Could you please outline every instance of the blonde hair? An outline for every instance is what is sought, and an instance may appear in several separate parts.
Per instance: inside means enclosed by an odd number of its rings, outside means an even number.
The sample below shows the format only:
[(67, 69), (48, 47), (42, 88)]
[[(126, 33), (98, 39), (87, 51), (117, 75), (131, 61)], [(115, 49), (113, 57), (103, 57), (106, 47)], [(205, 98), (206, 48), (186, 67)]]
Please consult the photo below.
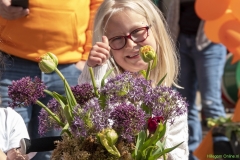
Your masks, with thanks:
[[(107, 20), (111, 18), (111, 16), (119, 11), (125, 10), (127, 9), (132, 11), (145, 17), (148, 23), (151, 24), (151, 28), (152, 32), (157, 44), (157, 48), (156, 52), (158, 57), (158, 62), (156, 67), (151, 72), (150, 77), (154, 84), (158, 83), (161, 78), (167, 73), (164, 83), (166, 86), (170, 86), (173, 84), (177, 86), (178, 65), (179, 67), (178, 59), (173, 41), (170, 36), (169, 31), (164, 18), (161, 12), (155, 4), (150, 0), (104, 0), (104, 1), (99, 8), (95, 18), (94, 24), (93, 35), (93, 45), (97, 42), (102, 40), (102, 36), (104, 35), (104, 30), (107, 24)], [(116, 69), (114, 74), (118, 74), (121, 73), (121, 68), (113, 62), (115, 61), (111, 59), (107, 63), (112, 67), (113, 65)]]

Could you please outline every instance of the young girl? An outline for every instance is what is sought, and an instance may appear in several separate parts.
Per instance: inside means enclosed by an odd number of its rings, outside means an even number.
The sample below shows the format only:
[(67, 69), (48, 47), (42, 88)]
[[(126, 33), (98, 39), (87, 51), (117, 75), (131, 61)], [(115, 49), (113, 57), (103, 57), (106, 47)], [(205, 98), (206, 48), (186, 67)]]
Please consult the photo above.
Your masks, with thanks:
[[(79, 78), (79, 84), (83, 83), (90, 82), (91, 78), (87, 67), (93, 67), (96, 80), (99, 86), (102, 77), (109, 69), (113, 67), (115, 68), (114, 72), (111, 76), (121, 73), (124, 71), (137, 72), (144, 69), (147, 69), (147, 64), (141, 58), (139, 54), (139, 50), (142, 46), (149, 45), (153, 47), (157, 53), (158, 61), (157, 66), (151, 72), (150, 79), (156, 84), (167, 72), (167, 76), (163, 83), (167, 86), (176, 85), (176, 81), (178, 70), (178, 62), (174, 46), (170, 37), (169, 36), (163, 16), (157, 7), (149, 0), (105, 0), (100, 7), (96, 15), (94, 27), (93, 42), (93, 46), (88, 59), (87, 64)], [(166, 135), (166, 148), (172, 147), (184, 141), (184, 143), (168, 154), (168, 160), (188, 160), (188, 133), (187, 116), (186, 114), (177, 118), (173, 125), (168, 124)]]

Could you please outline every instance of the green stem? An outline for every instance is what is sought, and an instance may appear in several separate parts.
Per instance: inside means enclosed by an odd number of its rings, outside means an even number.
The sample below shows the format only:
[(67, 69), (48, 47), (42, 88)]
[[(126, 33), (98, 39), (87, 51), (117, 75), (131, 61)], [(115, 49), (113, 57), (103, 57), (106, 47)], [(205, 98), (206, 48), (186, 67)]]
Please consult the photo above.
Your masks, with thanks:
[(67, 100), (71, 101), (70, 100), (72, 101), (68, 103), (72, 103), (70, 104), (69, 105), (71, 112), (73, 110), (73, 106), (76, 106), (77, 104), (77, 102), (73, 94), (69, 85), (67, 81), (60, 71), (56, 68), (55, 71), (63, 81), (65, 86), (66, 91), (69, 95), (69, 99)]
[(163, 154), (163, 156), (164, 160), (166, 160), (167, 159), (166, 154)]
[(53, 95), (51, 91), (45, 89), (44, 92), (47, 93), (47, 94), (52, 96), (53, 98)]
[(64, 125), (56, 114), (54, 114), (51, 110), (38, 100), (37, 99), (36, 104), (37, 104), (45, 110), (61, 127), (64, 127)]
[(148, 66), (146, 74), (146, 80), (150, 79), (149, 78), (149, 76), (151, 68), (151, 62), (148, 62)]
[(94, 89), (95, 94), (98, 98), (99, 96), (99, 95), (96, 85), (96, 83), (93, 71), (92, 67), (89, 67), (90, 74), (92, 82)]
[[(36, 104), (37, 104), (45, 110), (58, 124), (63, 128), (65, 127), (63, 126), (65, 126), (63, 122), (61, 122), (60, 118), (55, 114), (47, 107), (42, 103), (38, 100), (37, 99)], [(66, 130), (66, 132), (69, 136), (73, 136), (72, 135), (69, 130)]]

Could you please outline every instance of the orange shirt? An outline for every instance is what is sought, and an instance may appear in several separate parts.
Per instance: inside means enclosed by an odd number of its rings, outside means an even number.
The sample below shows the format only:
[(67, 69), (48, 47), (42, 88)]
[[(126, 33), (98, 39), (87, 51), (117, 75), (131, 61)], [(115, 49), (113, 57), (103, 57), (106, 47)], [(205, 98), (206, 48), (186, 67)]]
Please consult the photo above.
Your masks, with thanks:
[(38, 61), (35, 59), (47, 52), (51, 52), (57, 55), (60, 64), (74, 63), (82, 60), (86, 60), (91, 47), (91, 42), (93, 21), (96, 11), (103, 0), (29, 0), (29, 7), (30, 13), (28, 16), (15, 20), (7, 20), (0, 17), (0, 50), (15, 56), (33, 61)]

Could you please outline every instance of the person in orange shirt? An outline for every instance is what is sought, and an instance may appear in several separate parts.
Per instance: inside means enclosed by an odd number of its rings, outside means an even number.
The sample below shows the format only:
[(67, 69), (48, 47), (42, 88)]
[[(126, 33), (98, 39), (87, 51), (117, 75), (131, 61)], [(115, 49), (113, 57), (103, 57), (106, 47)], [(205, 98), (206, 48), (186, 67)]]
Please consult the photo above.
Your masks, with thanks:
[[(16, 6), (11, 6), (11, 0), (0, 0), (0, 50), (3, 54), (5, 67), (0, 79), (0, 90), (2, 103), (1, 107), (7, 107), (10, 100), (8, 96), (8, 87), (13, 81), (29, 75), (31, 78), (38, 77), (46, 84), (49, 90), (56, 91), (57, 93), (64, 94), (64, 90), (62, 82), (56, 73), (46, 74), (41, 72), (38, 66), (37, 60), (39, 57), (47, 52), (51, 52), (58, 56), (59, 62), (58, 68), (63, 74), (71, 86), (77, 84), (77, 80), (82, 68), (84, 65), (91, 47), (92, 27), (92, 23), (95, 13), (102, 1), (103, 0), (73, 0), (69, 1), (63, 0), (33, 0), (29, 1), (28, 8), (24, 8)], [(41, 108), (36, 105), (15, 109), (23, 118), (28, 128), (30, 138), (39, 138), (38, 131), (38, 116)], [(46, 153), (38, 153), (34, 158), (34, 160), (42, 160), (49, 159), (51, 153)], [(50, 136), (59, 135), (59, 132), (49, 131), (45, 136)], [(47, 103), (50, 97), (46, 97), (42, 102)]]

